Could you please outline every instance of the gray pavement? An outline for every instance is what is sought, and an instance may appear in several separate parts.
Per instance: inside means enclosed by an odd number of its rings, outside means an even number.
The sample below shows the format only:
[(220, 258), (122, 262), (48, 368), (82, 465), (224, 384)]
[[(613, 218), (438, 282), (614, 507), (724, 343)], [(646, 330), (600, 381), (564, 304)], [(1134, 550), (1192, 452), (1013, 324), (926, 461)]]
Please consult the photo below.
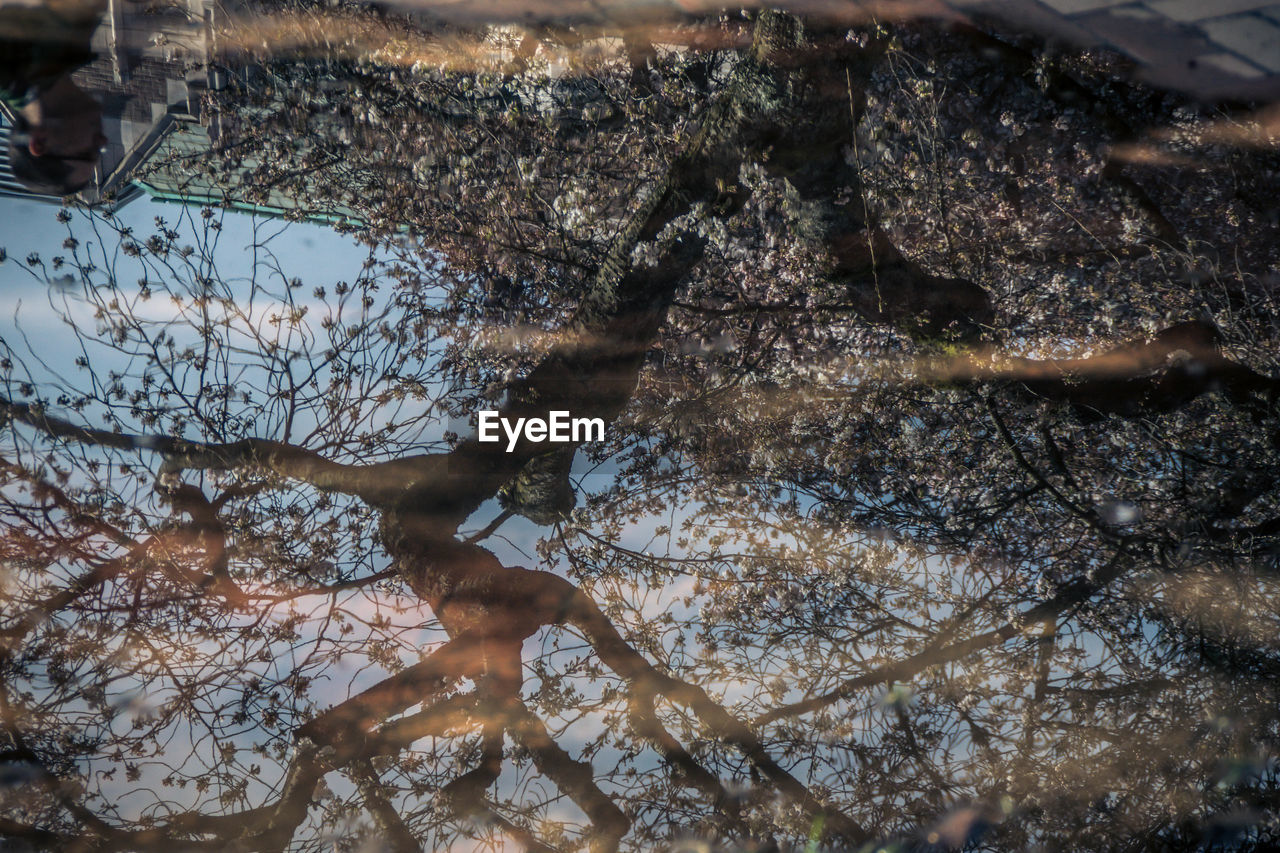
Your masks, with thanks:
[(951, 0), (945, 5), (963, 15), (985, 15), (1077, 46), (1110, 48), (1134, 61), (1139, 75), (1153, 83), (1211, 98), (1274, 99), (1280, 96), (1280, 3), (1270, 0), (1080, 0)]

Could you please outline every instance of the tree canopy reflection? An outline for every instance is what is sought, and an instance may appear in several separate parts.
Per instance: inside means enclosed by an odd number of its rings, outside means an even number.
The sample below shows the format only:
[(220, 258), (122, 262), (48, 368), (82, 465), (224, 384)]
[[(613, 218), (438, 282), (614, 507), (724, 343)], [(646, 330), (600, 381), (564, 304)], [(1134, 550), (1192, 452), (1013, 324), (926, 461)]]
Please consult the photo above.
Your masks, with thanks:
[[(920, 847), (1182, 848), (1218, 843), (1265, 849), (1275, 842), (1277, 454), (1276, 158), (1264, 112), (1198, 106), (1121, 81), (1104, 57), (1049, 54), (1024, 38), (926, 25), (846, 24), (769, 11), (615, 34), (554, 26), (432, 34), (384, 14), (339, 10), (332, 19), (380, 36), (381, 54), (297, 33), (290, 54), (244, 58), (205, 106), (224, 133), (211, 156), (178, 152), (154, 167), (250, 202), (286, 196), (297, 215), (333, 212), (371, 248), (354, 282), (294, 278), (263, 255), (246, 281), (219, 272), (221, 214), (211, 208), (138, 235), (107, 213), (71, 222), (63, 257), (17, 259), (37, 283), (70, 269), (72, 284), (49, 292), (78, 355), (73, 376), (45, 364), (49, 344), (17, 335), (4, 342), (3, 574), (3, 835), (37, 849), (421, 850), (471, 843), (534, 849), (644, 849), (690, 839), (729, 849)], [(603, 445), (481, 444), (459, 422), (485, 407), (519, 418), (563, 410), (608, 423)], [(536, 551), (518, 566), (500, 537), (521, 523), (539, 529)], [(488, 64), (432, 64), (443, 44), (494, 48)]]

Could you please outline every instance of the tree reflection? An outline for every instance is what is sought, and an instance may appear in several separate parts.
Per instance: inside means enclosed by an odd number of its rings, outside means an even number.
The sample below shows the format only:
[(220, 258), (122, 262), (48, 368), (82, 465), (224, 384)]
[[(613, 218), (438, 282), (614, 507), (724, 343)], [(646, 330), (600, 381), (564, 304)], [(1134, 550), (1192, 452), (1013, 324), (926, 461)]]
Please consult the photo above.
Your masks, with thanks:
[[(977, 29), (837, 24), (768, 11), (607, 39), (571, 28), (448, 34), (448, 45), (510, 42), (495, 68), (426, 65), (442, 41), (393, 18), (342, 12), (334, 19), (400, 38), (372, 57), (348, 47), (258, 60), (208, 104), (223, 134), (213, 155), (176, 152), (153, 167), (254, 203), (284, 197), (298, 214), (340, 211), (371, 248), (357, 280), (305, 285), (276, 266), (261, 243), (248, 282), (219, 273), (220, 215), (211, 209), (143, 237), (106, 214), (71, 228), (62, 259), (26, 259), (35, 279), (70, 268), (76, 293), (51, 292), (77, 351), (78, 376), (63, 378), (31, 339), (5, 340), (3, 718), (4, 834), (37, 849), (435, 849), (470, 839), (533, 849), (651, 847), (687, 837), (734, 849), (906, 847), (1111, 847), (1270, 846), (1275, 818), (1277, 463), (1274, 150), (1225, 144), (1210, 111), (1118, 82), (1095, 56), (1052, 56)], [(603, 445), (486, 444), (443, 428), (483, 407), (526, 419), (562, 409), (609, 423)], [(503, 558), (502, 531), (524, 522), (540, 527), (536, 569)], [(1136, 165), (1115, 152), (1163, 154)]]

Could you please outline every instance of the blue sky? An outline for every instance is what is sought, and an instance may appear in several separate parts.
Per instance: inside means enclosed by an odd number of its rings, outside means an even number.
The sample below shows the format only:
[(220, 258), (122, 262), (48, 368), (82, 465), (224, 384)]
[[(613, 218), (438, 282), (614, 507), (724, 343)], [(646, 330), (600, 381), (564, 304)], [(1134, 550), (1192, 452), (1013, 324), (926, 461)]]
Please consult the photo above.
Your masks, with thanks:
[[(311, 310), (306, 325), (317, 326), (329, 309), (310, 295), (320, 285), (333, 291), (335, 282), (359, 279), (370, 249), (326, 226), (216, 211), (211, 221), (220, 224), (222, 230), (201, 235), (205, 223), (198, 207), (158, 202), (142, 197), (120, 209), (117, 223), (105, 223), (99, 214), (71, 208), (69, 223), (57, 221), (61, 211), (57, 206), (7, 198), (0, 199), (0, 243), (9, 257), (0, 267), (0, 337), (21, 357), (37, 385), (53, 378), (51, 372), (73, 378), (77, 372), (74, 362), (84, 343), (68, 322), (93, 339), (95, 301), (104, 302), (119, 294), (131, 315), (154, 324), (152, 333), (179, 316), (164, 294), (142, 305), (137, 302), (144, 276), (154, 282), (169, 277), (163, 263), (148, 268), (119, 250), (123, 241), (116, 228), (129, 228), (140, 243), (156, 232), (158, 218), (180, 234), (174, 243), (196, 247), (191, 266), (175, 258), (180, 274), (164, 291), (192, 296), (197, 273), (204, 272), (222, 282), (235, 301), (242, 336), (253, 328), (266, 329), (272, 315), (288, 310), (279, 296), (288, 289), (283, 279), (299, 278), (306, 286), (290, 293), (296, 303)], [(74, 254), (97, 268), (85, 283), (97, 288), (111, 281), (112, 292), (88, 299), (71, 260), (72, 251), (63, 245), (70, 235), (79, 242)], [(94, 347), (89, 340), (95, 371), (129, 371), (120, 354)], [(24, 259), (37, 253), (45, 265), (29, 269)], [(54, 270), (52, 260), (59, 255), (68, 259), (67, 265)], [(170, 336), (182, 337), (181, 325), (165, 329)], [(240, 376), (243, 381), (255, 381), (255, 376)], [(246, 353), (247, 363), (259, 361)], [(207, 264), (199, 261), (208, 252)]]
[[(265, 218), (229, 212), (225, 216), (222, 243), (227, 250), (218, 260), (229, 265), (228, 274), (235, 274), (236, 248), (246, 246), (252, 238), (254, 226), (280, 225), (281, 233), (272, 240), (272, 245), (283, 266), (305, 280), (329, 278), (355, 277), (368, 253), (352, 237), (338, 234), (328, 226), (308, 223), (285, 223)], [(6, 248), (11, 259), (20, 259), (33, 250), (46, 257), (59, 253), (67, 229), (55, 219), (60, 208), (49, 204), (11, 198), (0, 198), (0, 245)], [(156, 202), (144, 196), (121, 208), (119, 219), (140, 234), (151, 233), (157, 216), (176, 223), (184, 207), (172, 203)], [(11, 298), (11, 287), (31, 288), (31, 278), (6, 262), (0, 269), (0, 285)], [(79, 221), (73, 221), (73, 227), (82, 224), (84, 213), (71, 209)]]

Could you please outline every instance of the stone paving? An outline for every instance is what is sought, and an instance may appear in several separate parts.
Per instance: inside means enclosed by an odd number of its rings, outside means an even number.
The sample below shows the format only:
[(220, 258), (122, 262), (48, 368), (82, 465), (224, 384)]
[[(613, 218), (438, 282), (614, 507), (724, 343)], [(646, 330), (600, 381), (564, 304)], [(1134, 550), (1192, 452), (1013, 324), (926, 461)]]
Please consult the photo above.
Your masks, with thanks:
[(1111, 48), (1135, 61), (1140, 75), (1154, 84), (1176, 88), (1209, 98), (1280, 99), (1280, 3), (1275, 0), (1076, 0), (950, 0), (945, 4), (962, 15), (987, 16), (1078, 46)]

